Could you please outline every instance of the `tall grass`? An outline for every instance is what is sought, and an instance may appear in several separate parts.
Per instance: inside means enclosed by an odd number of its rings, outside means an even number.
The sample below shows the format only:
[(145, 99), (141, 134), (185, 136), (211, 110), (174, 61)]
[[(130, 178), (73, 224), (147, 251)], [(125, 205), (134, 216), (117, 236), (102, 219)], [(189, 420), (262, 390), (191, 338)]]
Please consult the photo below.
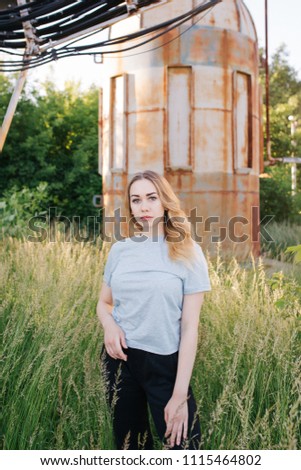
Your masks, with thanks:
[(200, 409), (203, 420), (204, 446), (208, 449), (292, 449), (300, 448), (301, 439), (301, 337), (300, 333), (301, 287), (293, 281), (287, 279), (280, 273), (276, 273), (268, 280), (261, 260), (252, 270), (242, 269), (234, 258), (228, 266), (218, 259), (215, 267), (211, 266), (212, 292), (208, 297), (202, 313), (199, 347), (194, 377), (194, 384), (200, 399)]
[(301, 226), (287, 222), (275, 223), (277, 222), (271, 222), (266, 228), (267, 231), (271, 239), (267, 240), (263, 237), (261, 237), (261, 242), (262, 248), (266, 255), (273, 258), (277, 259), (280, 261), (292, 261), (293, 257), (292, 254), (286, 254), (285, 251), (287, 247), (297, 245), (301, 243)]
[(100, 376), (98, 356), (100, 351), (101, 332), (95, 317), (96, 300), (102, 275), (102, 254), (94, 247), (57, 243), (36, 244), (27, 242), (23, 243), (11, 239), (3, 242), (1, 248), (2, 265), (0, 282), (3, 299), (1, 310), (1, 330), (2, 334), (1, 363), (2, 441), (1, 447), (5, 449), (88, 449), (110, 448), (113, 444), (110, 431), (111, 425), (104, 401), (104, 389)]
[[(0, 321), (1, 343), (1, 449), (114, 449), (111, 420), (105, 401), (105, 391), (99, 363), (99, 353), (102, 342), (102, 332), (95, 314), (95, 309), (102, 276), (104, 254), (98, 247), (64, 243), (32, 243), (6, 239), (0, 243), (1, 260), (0, 285), (2, 300)], [(199, 345), (192, 382), (200, 413), (204, 449), (298, 449), (301, 441), (300, 416), (301, 401), (300, 288), (294, 281), (278, 273), (268, 279), (262, 264), (242, 268), (234, 259), (227, 264), (218, 259), (210, 264), (212, 292), (208, 294), (202, 310), (199, 334)]]

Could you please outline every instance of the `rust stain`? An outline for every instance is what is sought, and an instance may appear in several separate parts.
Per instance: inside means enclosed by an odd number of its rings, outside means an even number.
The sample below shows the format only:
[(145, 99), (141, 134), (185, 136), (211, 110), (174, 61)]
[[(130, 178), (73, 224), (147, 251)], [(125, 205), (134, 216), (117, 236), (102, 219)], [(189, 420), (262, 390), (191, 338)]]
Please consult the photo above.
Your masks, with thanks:
[(241, 18), (240, 9), (240, 5), (237, 4), (237, 2), (235, 2), (236, 22), (237, 20), (237, 28), (239, 32), (242, 32)]
[[(163, 36), (158, 40), (158, 46), (162, 46), (158, 49), (158, 53), (161, 57), (162, 62), (167, 65), (174, 64), (180, 65), (180, 40), (178, 37), (180, 32), (178, 28), (169, 32)], [(166, 43), (166, 46), (163, 45)]]
[(138, 110), (132, 111), (125, 113), (128, 115), (136, 115), (143, 114), (147, 113), (160, 112), (164, 111), (164, 108), (159, 108), (159, 107), (157, 108), (142, 109)]
[[(228, 85), (229, 87), (228, 78), (228, 37), (226, 29), (224, 32), (224, 37), (223, 42), (224, 46), (223, 51), (223, 97), (224, 110), (227, 106), (228, 100)], [(230, 139), (228, 141), (227, 137), (228, 125), (227, 115), (228, 114), (224, 113), (224, 130), (223, 128), (224, 136), (224, 151), (223, 155), (224, 163), (224, 171), (227, 172), (228, 148), (229, 143)]]
[(163, 166), (165, 170), (168, 166), (169, 162), (168, 161), (168, 112), (167, 108), (168, 104), (167, 92), (168, 86), (168, 80), (167, 67), (164, 68), (163, 83), (163, 100), (164, 104), (163, 125)]

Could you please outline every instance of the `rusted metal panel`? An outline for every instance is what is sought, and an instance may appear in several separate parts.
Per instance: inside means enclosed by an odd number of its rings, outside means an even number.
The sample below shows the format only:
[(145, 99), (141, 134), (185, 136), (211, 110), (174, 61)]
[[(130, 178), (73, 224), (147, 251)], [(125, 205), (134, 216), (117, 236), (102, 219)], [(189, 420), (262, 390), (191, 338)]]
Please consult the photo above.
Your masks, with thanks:
[(194, 143), (195, 165), (194, 169), (196, 173), (204, 174), (218, 172), (232, 172), (232, 141), (231, 137), (232, 121), (231, 113), (223, 110), (215, 109), (207, 109), (203, 110), (194, 110)]
[(262, 147), (261, 149), (261, 146), (257, 144), (260, 142), (262, 137), (261, 132), (261, 123), (259, 117), (254, 117), (253, 115), (252, 120), (252, 124), (253, 122), (252, 128), (253, 132), (252, 139), (252, 147), (253, 165), (253, 169), (255, 174), (259, 175), (261, 172), (260, 164)]
[(162, 131), (164, 123), (164, 115), (163, 111), (147, 111), (149, 112), (136, 113), (130, 114), (128, 119), (129, 125), (129, 173), (132, 174), (138, 171), (151, 168), (156, 171), (162, 174), (163, 170), (163, 159), (162, 159), (164, 144), (163, 132)]
[(253, 70), (258, 59), (251, 40), (237, 32), (210, 28), (192, 28), (185, 36), (181, 43), (181, 62), (185, 64), (196, 65), (208, 65), (224, 67), (227, 63), (232, 69), (240, 69), (248, 73), (250, 69)]
[(127, 79), (126, 74), (111, 78), (111, 153), (111, 169), (120, 170), (124, 171), (126, 166), (127, 132), (127, 119), (126, 115), (127, 111)]
[[(128, 101), (128, 112), (131, 113), (139, 111), (140, 112), (156, 109), (163, 109), (165, 107), (164, 94), (164, 67), (156, 67), (137, 69), (134, 74), (129, 74), (128, 79), (129, 100)], [(151, 87), (149, 84), (151, 81)], [(141, 85), (145, 84), (145, 86)]]
[[(259, 206), (259, 173), (262, 156), (261, 99), (258, 76), (258, 48), (254, 24), (242, 0), (225, 0), (188, 31), (186, 24), (139, 49), (139, 55), (121, 54), (115, 59), (105, 59), (101, 69), (103, 94), (102, 139), (102, 165), (104, 204), (108, 214), (113, 214), (113, 210), (123, 205), (126, 183), (136, 171), (150, 168), (166, 176), (181, 199), (184, 209), (189, 213), (195, 208), (204, 219), (198, 230), (203, 234), (203, 246), (214, 250), (219, 236), (223, 251), (228, 250), (242, 257), (251, 249), (255, 255), (259, 253), (258, 222), (259, 210), (251, 209)], [(140, 20), (143, 27), (162, 22), (201, 3), (194, 1), (170, 0), (148, 8), (145, 14), (140, 10)], [(120, 97), (114, 87), (113, 77), (127, 76), (126, 99), (122, 113), (118, 107), (112, 107), (112, 94)], [(117, 141), (127, 154), (126, 165), (119, 164), (113, 169), (110, 156), (111, 143)], [(120, 129), (124, 120), (127, 138), (121, 143), (116, 125)]]
[(233, 93), (234, 97), (233, 110), (234, 151), (234, 169), (237, 170), (252, 168), (252, 117), (251, 80), (250, 75), (238, 72), (233, 74)]
[(204, 65), (204, 66), (195, 68), (194, 73), (194, 105), (196, 109), (217, 109), (228, 111), (232, 111), (232, 70), (227, 68), (219, 68), (217, 67)]
[[(223, 0), (218, 6), (218, 8), (212, 9), (209, 13), (205, 15), (202, 21), (202, 25), (206, 26), (210, 26), (216, 28), (221, 28), (229, 30), (238, 31), (240, 30), (240, 27), (237, 2), (230, 0)], [(204, 0), (203, 4), (207, 2)]]
[[(180, 1), (168, 0), (158, 5), (155, 4), (146, 10), (146, 12), (141, 14), (141, 27), (145, 28), (157, 23), (161, 23), (170, 19), (181, 15), (185, 13), (193, 8), (193, 0), (182, 0)], [(191, 20), (185, 24), (190, 25), (191, 24)]]
[(191, 97), (192, 75), (191, 67), (169, 67), (167, 71), (168, 75), (167, 117), (168, 132), (167, 136), (168, 140), (168, 167), (172, 168), (191, 167)]

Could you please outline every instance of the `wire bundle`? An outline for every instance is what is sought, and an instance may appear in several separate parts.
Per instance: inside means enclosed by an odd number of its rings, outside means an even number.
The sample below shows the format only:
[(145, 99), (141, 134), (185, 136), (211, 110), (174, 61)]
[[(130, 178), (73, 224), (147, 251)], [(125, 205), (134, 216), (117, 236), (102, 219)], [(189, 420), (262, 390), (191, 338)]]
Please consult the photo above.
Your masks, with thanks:
[[(0, 61), (0, 72), (13, 72), (36, 67), (63, 58), (78, 55), (113, 54), (128, 51), (141, 46), (180, 26), (200, 13), (206, 11), (223, 0), (211, 0), (175, 18), (128, 35), (85, 45), (75, 46), (74, 44), (84, 38), (82, 37), (64, 46), (53, 47), (53, 42), (64, 39), (68, 40), (71, 35), (82, 32), (84, 34), (90, 28), (99, 26), (93, 35), (107, 28), (103, 24), (109, 20), (119, 19), (128, 13), (127, 3), (123, 0), (43, 0), (36, 0), (30, 3), (7, 10), (0, 11), (0, 52), (22, 57), (18, 60)], [(24, 35), (23, 24), (26, 20), (31, 22), (40, 46), (44, 46), (43, 51), (36, 56), (30, 58), (13, 50), (26, 48), (26, 41)], [(140, 42), (115, 50), (105, 48), (125, 44), (142, 37)], [(159, 2), (157, 0), (144, 0), (135, 2), (139, 8)]]

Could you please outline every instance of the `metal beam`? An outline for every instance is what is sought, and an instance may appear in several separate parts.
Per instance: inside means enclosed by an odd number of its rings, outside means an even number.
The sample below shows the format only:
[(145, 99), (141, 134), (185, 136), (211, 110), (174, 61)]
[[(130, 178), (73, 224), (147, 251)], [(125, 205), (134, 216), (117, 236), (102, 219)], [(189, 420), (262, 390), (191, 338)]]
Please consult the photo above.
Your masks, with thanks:
[[(18, 78), (12, 95), (4, 118), (3, 123), (0, 129), (0, 153), (2, 152), (6, 139), (9, 130), (15, 113), (20, 96), (24, 87), (28, 71), (26, 68), (25, 70), (20, 73)], [(23, 24), (25, 36), (27, 43), (27, 47), (23, 57), (30, 61), (30, 55), (34, 50), (36, 46), (35, 39), (32, 26), (30, 22), (26, 21)], [(26, 0), (16, 0), (19, 6), (26, 4)], [(27, 14), (25, 9), (22, 13), (23, 15)]]
[(12, 95), (0, 130), (0, 152), (2, 152), (6, 139), (9, 130), (16, 110), (19, 99), (23, 89), (27, 74), (27, 70), (21, 72), (18, 78)]
[(301, 164), (301, 157), (284, 157), (280, 158), (276, 158), (274, 159), (278, 162), (285, 163), (292, 163)]

